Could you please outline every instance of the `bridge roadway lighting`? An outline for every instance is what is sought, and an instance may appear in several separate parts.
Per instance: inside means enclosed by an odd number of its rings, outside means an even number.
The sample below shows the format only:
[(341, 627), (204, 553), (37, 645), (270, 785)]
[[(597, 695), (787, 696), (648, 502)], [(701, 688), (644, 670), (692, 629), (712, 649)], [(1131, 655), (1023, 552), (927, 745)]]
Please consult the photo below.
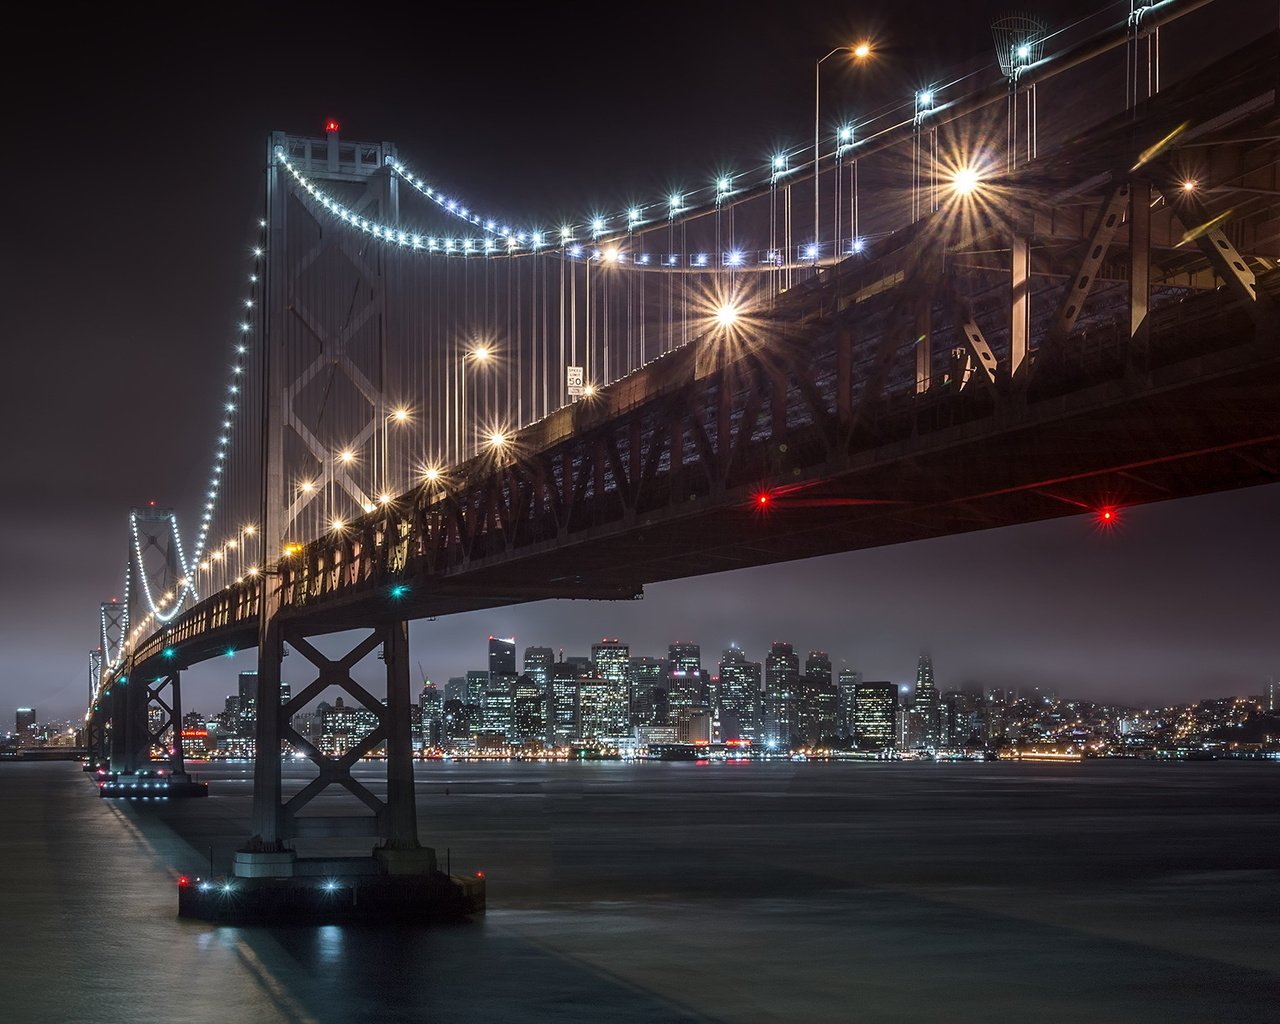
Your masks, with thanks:
[(971, 166), (965, 166), (957, 170), (953, 176), (951, 184), (953, 190), (957, 195), (964, 196), (970, 195), (978, 189), (981, 183), (981, 178), (977, 169)]
[[(484, 343), (475, 346), (465, 351), (461, 363), (460, 408), (458, 429), (460, 436), (470, 436), (470, 431), (466, 431), (467, 411), (466, 366), (469, 361), (482, 365), (488, 364), (494, 358), (494, 350)], [(466, 458), (472, 454), (472, 446), (468, 444), (462, 454)]]
[(735, 303), (729, 302), (721, 306), (717, 310), (715, 314), (715, 319), (718, 325), (722, 327), (730, 327), (738, 320), (739, 314), (739, 310)]
[(814, 67), (814, 106), (815, 110), (814, 127), (814, 192), (813, 247), (815, 264), (819, 253), (820, 232), (819, 227), (819, 170), (820, 148), (820, 68), (823, 62), (838, 53), (847, 53), (857, 62), (864, 62), (873, 56), (873, 48), (870, 41), (865, 40), (855, 44), (837, 47), (816, 61)]
[(397, 489), (390, 483), (389, 471), (390, 467), (388, 425), (393, 422), (399, 424), (407, 424), (410, 419), (410, 410), (404, 406), (399, 406), (392, 410), (388, 415), (383, 418), (382, 429), (382, 472), (381, 487), (383, 491), (393, 491)]

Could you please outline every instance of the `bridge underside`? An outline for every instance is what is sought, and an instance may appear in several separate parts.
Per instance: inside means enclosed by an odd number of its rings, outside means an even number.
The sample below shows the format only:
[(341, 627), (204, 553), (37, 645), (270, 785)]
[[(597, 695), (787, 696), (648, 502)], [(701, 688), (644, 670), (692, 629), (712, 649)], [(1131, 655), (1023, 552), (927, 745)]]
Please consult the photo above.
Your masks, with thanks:
[[(483, 559), (483, 564), (433, 576), (424, 560), (411, 560), (399, 576), (406, 594), (389, 604), (385, 585), (320, 606), (285, 612), (334, 629), (395, 614), (409, 618), (441, 615), (551, 597), (590, 598), (639, 596), (644, 584), (1055, 518), (1280, 481), (1280, 359), (1274, 338), (1258, 339), (1246, 316), (1235, 323), (1245, 342), (1134, 376), (1116, 357), (1114, 378), (1066, 395), (1034, 396), (996, 406), (981, 392), (959, 401), (914, 401), (900, 414), (883, 416), (875, 428), (882, 442), (867, 450), (837, 452), (819, 464), (782, 473), (759, 471), (756, 481), (699, 495), (696, 484), (687, 498), (640, 511), (620, 510), (616, 520), (577, 531), (570, 556), (553, 542)], [(791, 451), (817, 443), (811, 433), (781, 443)]]

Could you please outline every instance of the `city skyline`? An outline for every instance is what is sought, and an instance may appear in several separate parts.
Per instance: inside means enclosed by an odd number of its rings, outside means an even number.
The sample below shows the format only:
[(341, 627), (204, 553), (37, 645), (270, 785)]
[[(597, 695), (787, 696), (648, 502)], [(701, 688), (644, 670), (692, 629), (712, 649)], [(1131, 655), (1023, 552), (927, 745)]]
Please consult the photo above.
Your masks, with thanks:
[[(155, 499), (194, 523), (212, 420), (210, 395), (189, 382), (223, 381), (227, 311), (240, 295), (244, 255), (261, 209), (261, 146), (271, 129), (319, 133), (326, 117), (339, 117), (351, 138), (389, 139), (443, 181), (500, 207), (558, 212), (613, 201), (615, 193), (659, 191), (664, 178), (698, 178), (721, 162), (754, 159), (778, 143), (802, 147), (813, 128), (813, 61), (829, 49), (870, 33), (884, 44), (881, 70), (863, 84), (827, 61), (823, 86), (833, 112), (906, 95), (948, 56), (991, 60), (991, 23), (1001, 4), (938, 11), (933, 5), (873, 4), (854, 12), (799, 11), (782, 26), (739, 5), (678, 6), (680, 32), (659, 16), (635, 28), (634, 52), (664, 52), (664, 74), (642, 69), (586, 91), (572, 59), (539, 69), (545, 96), (575, 95), (574, 121), (553, 132), (538, 118), (511, 118), (509, 97), (530, 89), (526, 70), (496, 61), (476, 78), (470, 50), (444, 48), (422, 67), (397, 60), (359, 80), (298, 82), (277, 59), (282, 40), (322, 53), (332, 42), (321, 20), (279, 18), (244, 32), (234, 7), (196, 42), (155, 43), (126, 18), (95, 24), (92, 17), (44, 36), (49, 62), (72, 62), (102, 87), (90, 112), (78, 83), (59, 75), (16, 110), (18, 136), (41, 139), (53, 124), (79, 133), (78, 159), (50, 158), (46, 186), (59, 201), (16, 208), (11, 238), (23, 240), (20, 301), (6, 305), (4, 335), (14, 340), (11, 373), (32, 386), (14, 389), (5, 411), (11, 471), (0, 518), (6, 568), (0, 606), (6, 624), (0, 701), (82, 712), (99, 602), (119, 594), (128, 509)], [(597, 635), (626, 635), (648, 648), (686, 622), (706, 647), (733, 641), (760, 651), (776, 631), (802, 648), (821, 645), (876, 678), (908, 677), (915, 650), (928, 645), (960, 677), (1078, 681), (1085, 692), (1145, 701), (1256, 689), (1280, 661), (1271, 626), (1280, 611), (1268, 567), (1280, 563), (1280, 484), (1122, 510), (1116, 530), (1102, 534), (1089, 515), (657, 585), (633, 605), (537, 604), (412, 625), (412, 658), (443, 677), (467, 666), (470, 636), (559, 636), (581, 648)], [(602, 42), (591, 20), (539, 11), (512, 14), (511, 30), (533, 48), (591, 58)], [(166, 174), (153, 174), (114, 155), (131, 138), (164, 153)], [(441, 38), (483, 38), (490, 27), (454, 11)], [(1165, 42), (1171, 67), (1182, 59), (1199, 17), (1196, 11)], [(187, 672), (187, 693), (217, 692), (217, 663)], [(1057, 27), (1079, 17), (1078, 4), (1041, 3), (1034, 12)], [(149, 388), (141, 367), (163, 367), (176, 386)], [(466, 96), (440, 101), (442, 82), (474, 82)], [(913, 28), (926, 10), (940, 39), (923, 42)], [(25, 186), (25, 171), (9, 167), (11, 195)], [(771, 75), (753, 71), (760, 54), (769, 54)], [(197, 132), (202, 140), (198, 159), (185, 140)], [(1241, 3), (1240, 14), (1266, 10), (1262, 3)]]

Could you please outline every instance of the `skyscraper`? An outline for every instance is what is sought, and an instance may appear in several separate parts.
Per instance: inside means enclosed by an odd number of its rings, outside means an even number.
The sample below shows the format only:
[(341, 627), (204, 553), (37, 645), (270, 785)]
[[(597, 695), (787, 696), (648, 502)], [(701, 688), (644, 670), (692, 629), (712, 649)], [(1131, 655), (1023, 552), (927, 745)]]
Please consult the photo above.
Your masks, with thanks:
[(628, 645), (616, 639), (603, 639), (592, 646), (592, 660), (595, 666), (596, 674), (610, 683), (615, 691), (610, 706), (616, 705), (621, 707), (626, 724), (622, 730), (609, 734), (618, 736), (629, 730), (630, 723), (629, 704), (629, 670), (630, 654)]
[(935, 686), (931, 656), (926, 651), (919, 655), (913, 707), (913, 719), (915, 723), (913, 746), (934, 751), (940, 746), (940, 714), (939, 695)]
[(465, 702), (478, 708), (482, 705), (484, 694), (488, 688), (490, 674), (488, 670), (471, 670), (466, 673), (466, 683)]
[(837, 682), (837, 734), (843, 737), (851, 737), (855, 735), (854, 720), (855, 696), (857, 686), (862, 680), (862, 672), (843, 667), (839, 672)]
[(687, 739), (689, 722), (695, 708), (702, 706), (704, 682), (700, 662), (700, 645), (688, 642), (677, 642), (669, 646), (667, 662), (667, 698), (669, 722)]
[(624, 690), (612, 681), (600, 675), (582, 676), (578, 681), (578, 737), (588, 742), (608, 737), (619, 737), (630, 733)]
[(554, 651), (548, 647), (529, 646), (525, 649), (523, 660), (523, 672), (545, 693), (550, 685), (552, 669), (555, 661)]
[(811, 650), (806, 658), (804, 670), (797, 681), (796, 724), (797, 731), (809, 745), (816, 743), (821, 737), (835, 732), (835, 721), (838, 695), (832, 680), (832, 664), (825, 651)]
[(505, 685), (500, 684), (506, 676), (499, 676), (499, 684), (496, 688), (491, 686), (484, 692), (481, 708), (481, 731), (508, 739), (512, 736), (514, 730), (513, 699), (514, 681)]
[(796, 690), (799, 674), (799, 660), (790, 643), (773, 642), (765, 662), (765, 674), (763, 739), (767, 747), (777, 749), (787, 749), (796, 733)]
[(467, 680), (465, 676), (449, 677), (445, 687), (444, 696), (445, 701), (456, 701), (466, 704), (468, 695)]
[(34, 732), (37, 720), (36, 709), (31, 707), (18, 707), (15, 713), (15, 732), (20, 739)]
[(569, 744), (577, 735), (577, 713), (579, 680), (583, 674), (579, 664), (563, 660), (553, 663), (551, 685), (546, 715), (547, 742), (553, 746), (560, 747)]
[(516, 663), (515, 642), (514, 638), (496, 638), (491, 635), (488, 639), (488, 668), (490, 684), (496, 687), (501, 681), (508, 685), (514, 681), (517, 674)]
[[(629, 659), (628, 677), (631, 721), (635, 726), (647, 726), (666, 723), (666, 682), (665, 663), (654, 657), (636, 656)], [(660, 707), (663, 721), (658, 721)]]
[(804, 669), (805, 675), (817, 681), (829, 684), (832, 682), (832, 664), (829, 656), (826, 652), (817, 650), (810, 650), (806, 659)]
[(418, 704), (419, 720), (419, 732), (424, 747), (435, 747), (440, 745), (443, 737), (442, 725), (444, 698), (439, 689), (430, 680), (425, 680), (420, 695)]
[(668, 658), (668, 669), (697, 673), (701, 668), (700, 655), (700, 645), (695, 643), (681, 641), (669, 645)]
[(245, 670), (238, 674), (238, 695), (236, 733), (241, 738), (251, 739), (255, 737), (256, 720), (257, 670)]
[(720, 710), (723, 734), (726, 739), (745, 739), (754, 744), (760, 741), (760, 695), (761, 665), (757, 662), (749, 661), (740, 647), (732, 645), (724, 650), (718, 667), (719, 679), (717, 702)]
[(547, 703), (547, 689), (540, 685), (531, 674), (527, 672), (519, 676), (513, 690), (513, 739), (525, 743), (535, 740), (541, 742), (546, 734), (545, 708)]
[(859, 682), (855, 688), (854, 699), (853, 728), (859, 749), (878, 751), (891, 749), (895, 746), (897, 735), (896, 724), (898, 709), (898, 686), (886, 681)]

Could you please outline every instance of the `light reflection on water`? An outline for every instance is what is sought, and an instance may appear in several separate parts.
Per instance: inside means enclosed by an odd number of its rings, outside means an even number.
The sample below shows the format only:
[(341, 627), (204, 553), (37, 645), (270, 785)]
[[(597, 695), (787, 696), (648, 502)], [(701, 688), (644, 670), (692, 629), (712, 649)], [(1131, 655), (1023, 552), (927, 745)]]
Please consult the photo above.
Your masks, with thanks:
[[(419, 828), (460, 871), (485, 867), (491, 912), (469, 924), (428, 929), (356, 927), (228, 928), (175, 919), (177, 872), (207, 873), (210, 846), (220, 871), (245, 835), (250, 793), (204, 768), (211, 797), (133, 809), (98, 799), (75, 765), (0, 765), (0, 876), (4, 881), (5, 928), (0, 931), (0, 1017), (7, 1021), (413, 1021), (828, 1022), (899, 1020), (989, 1021), (993, 1013), (1046, 1021), (1274, 1020), (1277, 983), (1274, 908), (1280, 895), (1277, 765), (1264, 764), (1141, 765), (1101, 763), (1068, 766), (990, 765), (578, 765), (419, 765)], [(377, 792), (375, 765), (361, 779)]]

